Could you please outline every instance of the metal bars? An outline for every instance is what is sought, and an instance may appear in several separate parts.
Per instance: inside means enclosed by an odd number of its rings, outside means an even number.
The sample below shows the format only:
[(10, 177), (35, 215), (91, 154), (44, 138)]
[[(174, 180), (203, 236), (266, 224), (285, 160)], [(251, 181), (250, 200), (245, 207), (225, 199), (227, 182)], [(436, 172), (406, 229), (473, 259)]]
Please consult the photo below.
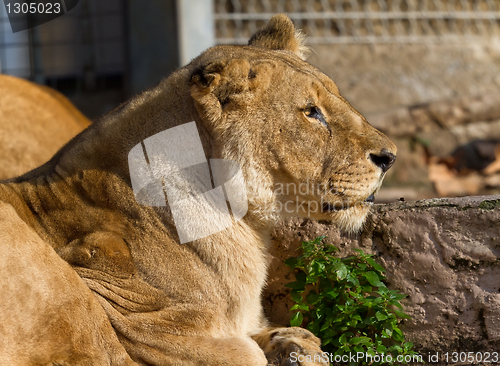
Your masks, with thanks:
[(298, 27), (305, 30), (309, 43), (387, 43), (488, 42), (493, 38), (500, 39), (500, 0), (215, 0), (215, 17), (217, 43), (245, 43), (253, 32), (265, 23), (275, 13), (286, 13)]
[(91, 74), (102, 75), (125, 73), (125, 44), (123, 10), (123, 0), (86, 0), (79, 3), (72, 11), (41, 26), (19, 32), (13, 34), (8, 19), (4, 5), (0, 0), (0, 72), (32, 79), (42, 83), (44, 78), (64, 78), (87, 77)]

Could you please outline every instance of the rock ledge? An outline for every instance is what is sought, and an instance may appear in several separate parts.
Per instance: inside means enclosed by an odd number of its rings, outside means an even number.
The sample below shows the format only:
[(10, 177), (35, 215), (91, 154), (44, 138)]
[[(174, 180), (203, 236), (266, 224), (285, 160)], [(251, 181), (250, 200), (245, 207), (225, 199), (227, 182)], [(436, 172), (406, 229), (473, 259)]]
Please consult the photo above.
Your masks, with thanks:
[(377, 260), (385, 267), (389, 287), (400, 291), (410, 296), (402, 301), (405, 311), (413, 318), (401, 324), (408, 340), (413, 341), (419, 352), (488, 351), (500, 351), (500, 195), (446, 199), (434, 199), (411, 202), (401, 202), (384, 205), (375, 205), (362, 233), (355, 235), (342, 234), (336, 227), (328, 223), (301, 219), (293, 219), (279, 225), (274, 231), (269, 283), (264, 296), (265, 311), (272, 322), (288, 325), (290, 315), (288, 311), (292, 303), (284, 284), (293, 281), (294, 277), (283, 263), (284, 259), (297, 255), (301, 241), (313, 239), (321, 235), (327, 235), (326, 241), (340, 248), (340, 256), (348, 256), (355, 247), (375, 255)]

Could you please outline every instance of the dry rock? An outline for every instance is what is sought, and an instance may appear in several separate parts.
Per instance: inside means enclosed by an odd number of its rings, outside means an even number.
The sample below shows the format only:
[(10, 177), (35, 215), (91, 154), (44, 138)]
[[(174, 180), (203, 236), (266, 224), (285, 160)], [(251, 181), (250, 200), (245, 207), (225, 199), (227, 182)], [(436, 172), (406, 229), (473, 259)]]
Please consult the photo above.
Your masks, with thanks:
[(491, 130), (492, 132), (496, 130), (496, 124), (500, 118), (500, 95), (498, 92), (479, 96), (437, 101), (419, 105), (407, 107), (400, 107), (382, 112), (368, 115), (368, 121), (377, 128), (391, 135), (391, 137), (409, 137), (414, 136), (419, 133), (426, 133), (442, 129), (455, 129), (461, 132), (460, 126), (471, 124), (473, 126), (477, 123), (493, 123), (489, 129), (488, 126), (482, 126), (482, 130)]
[(465, 144), (470, 141), (475, 140), (484, 140), (495, 139), (500, 140), (500, 119), (492, 121), (484, 122), (475, 122), (475, 123), (457, 126), (450, 128), (450, 132), (454, 135), (459, 145), (460, 144)]

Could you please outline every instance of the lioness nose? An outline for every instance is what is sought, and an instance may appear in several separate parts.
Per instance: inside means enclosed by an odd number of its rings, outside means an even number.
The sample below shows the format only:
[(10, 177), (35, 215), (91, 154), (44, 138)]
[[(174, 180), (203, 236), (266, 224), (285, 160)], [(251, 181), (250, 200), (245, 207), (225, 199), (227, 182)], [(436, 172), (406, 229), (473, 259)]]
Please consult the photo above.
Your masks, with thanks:
[(375, 165), (381, 168), (383, 172), (386, 172), (393, 165), (396, 158), (397, 157), (386, 149), (382, 149), (380, 153), (378, 154), (370, 154), (370, 158)]

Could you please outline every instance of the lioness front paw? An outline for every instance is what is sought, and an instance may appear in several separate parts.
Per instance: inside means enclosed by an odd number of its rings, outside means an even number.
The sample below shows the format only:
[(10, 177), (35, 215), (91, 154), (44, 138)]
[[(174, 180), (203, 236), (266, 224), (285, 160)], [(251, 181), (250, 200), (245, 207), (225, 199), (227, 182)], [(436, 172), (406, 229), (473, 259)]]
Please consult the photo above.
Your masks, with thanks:
[(320, 347), (321, 341), (309, 331), (305, 329), (297, 327), (289, 328), (277, 328), (271, 333), (268, 344), (263, 348), (270, 365), (277, 366), (325, 366), (329, 365), (328, 357), (324, 355)]

